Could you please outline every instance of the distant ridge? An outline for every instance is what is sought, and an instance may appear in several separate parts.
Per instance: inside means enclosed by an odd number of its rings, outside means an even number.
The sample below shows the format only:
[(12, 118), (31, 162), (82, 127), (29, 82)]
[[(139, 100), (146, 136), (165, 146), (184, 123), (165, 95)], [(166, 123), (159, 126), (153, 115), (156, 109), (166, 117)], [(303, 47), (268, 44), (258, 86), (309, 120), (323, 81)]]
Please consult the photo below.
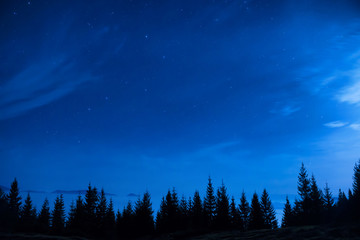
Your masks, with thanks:
[(133, 193), (130, 193), (126, 196), (131, 197), (138, 197), (141, 195)]
[[(55, 194), (76, 194), (85, 195), (87, 191), (87, 190), (56, 190), (50, 193)], [(116, 194), (110, 193), (105, 193), (105, 195), (110, 196), (117, 196)]]
[(8, 191), (11, 189), (2, 185), (0, 185), (0, 189), (4, 191)]

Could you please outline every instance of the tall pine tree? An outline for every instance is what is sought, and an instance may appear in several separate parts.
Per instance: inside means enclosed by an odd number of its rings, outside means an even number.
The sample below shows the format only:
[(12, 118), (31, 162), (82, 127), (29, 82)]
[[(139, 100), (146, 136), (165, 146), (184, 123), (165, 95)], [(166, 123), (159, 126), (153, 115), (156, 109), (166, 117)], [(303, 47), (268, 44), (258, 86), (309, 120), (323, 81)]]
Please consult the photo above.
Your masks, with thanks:
[(56, 198), (53, 211), (52, 214), (52, 224), (51, 228), (52, 232), (57, 234), (61, 234), (64, 232), (65, 222), (65, 213), (63, 196), (62, 194)]
[(264, 189), (261, 197), (261, 201), (260, 206), (261, 204), (261, 209), (264, 221), (264, 228), (269, 229), (275, 229), (279, 226), (277, 226), (276, 214), (269, 196), (267, 191)]
[(254, 192), (251, 203), (251, 208), (249, 218), (249, 228), (250, 230), (263, 229), (264, 227), (264, 219), (259, 200), (258, 195), (255, 193)]
[(227, 190), (223, 182), (222, 183), (222, 184), (217, 191), (216, 206), (215, 225), (216, 228), (221, 229), (226, 229), (230, 227), (229, 205), (229, 198), (227, 194)]
[(211, 177), (209, 175), (208, 182), (206, 193), (204, 200), (204, 212), (207, 223), (208, 226), (212, 226), (214, 220), (216, 208), (216, 199), (213, 186)]
[(281, 226), (283, 228), (288, 227), (292, 225), (292, 221), (293, 213), (292, 208), (290, 202), (288, 198), (288, 196), (286, 196), (286, 202), (284, 206), (282, 221)]
[(248, 228), (249, 223), (250, 207), (248, 201), (247, 201), (245, 192), (243, 190), (240, 200), (239, 209), (240, 213), (241, 223), (242, 223), (241, 230), (247, 230)]
[(135, 216), (135, 221), (137, 225), (137, 235), (148, 235), (153, 233), (154, 229), (154, 223), (152, 206), (150, 192), (146, 191), (143, 196), (142, 199), (139, 198), (135, 205), (135, 212), (134, 210)]
[(46, 198), (41, 208), (38, 218), (38, 223), (40, 232), (46, 233), (49, 231), (50, 225), (50, 216), (51, 218), (49, 203), (48, 199)]

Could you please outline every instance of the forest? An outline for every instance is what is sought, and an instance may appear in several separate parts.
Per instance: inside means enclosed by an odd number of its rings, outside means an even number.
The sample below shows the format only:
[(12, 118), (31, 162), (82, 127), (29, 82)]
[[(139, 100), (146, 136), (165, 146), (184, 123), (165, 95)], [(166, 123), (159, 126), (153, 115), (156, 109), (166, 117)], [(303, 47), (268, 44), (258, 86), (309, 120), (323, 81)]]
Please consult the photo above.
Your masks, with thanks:
[(170, 236), (175, 233), (191, 236), (215, 232), (234, 230), (242, 232), (265, 229), (287, 228), (297, 226), (318, 225), (325, 226), (329, 224), (343, 225), (358, 223), (360, 219), (360, 159), (354, 167), (352, 188), (346, 193), (339, 188), (338, 197), (334, 197), (327, 184), (324, 189), (318, 187), (314, 174), (310, 177), (303, 163), (298, 174), (297, 190), (298, 194), (292, 205), (286, 196), (281, 223), (277, 222), (274, 209), (268, 192), (265, 188), (261, 194), (254, 193), (250, 201), (248, 201), (243, 191), (238, 205), (233, 196), (231, 199), (223, 182), (216, 191), (209, 176), (205, 197), (201, 198), (199, 191), (195, 191), (193, 196), (188, 199), (179, 196), (175, 189), (168, 190), (166, 195), (162, 198), (159, 210), (155, 215), (152, 207), (151, 196), (149, 192), (145, 192), (135, 203), (129, 202), (121, 211), (114, 208), (112, 199), (107, 199), (104, 189), (99, 190), (89, 184), (88, 188), (84, 197), (80, 195), (71, 204), (69, 213), (65, 213), (65, 205), (62, 194), (58, 195), (51, 211), (49, 202), (46, 198), (39, 212), (33, 205), (30, 194), (22, 201), (16, 178), (12, 183), (8, 194), (0, 190), (0, 233), (37, 233), (60, 236), (78, 236), (96, 239), (118, 239), (155, 238), (161, 236)]

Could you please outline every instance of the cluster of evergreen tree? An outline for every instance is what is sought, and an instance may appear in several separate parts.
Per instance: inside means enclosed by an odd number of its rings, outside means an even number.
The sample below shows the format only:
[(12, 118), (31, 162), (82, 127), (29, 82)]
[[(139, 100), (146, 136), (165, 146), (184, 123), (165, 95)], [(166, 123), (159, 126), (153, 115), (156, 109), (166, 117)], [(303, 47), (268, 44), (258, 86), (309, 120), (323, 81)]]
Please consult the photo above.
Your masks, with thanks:
[(333, 195), (327, 183), (322, 191), (318, 186), (313, 174), (310, 178), (304, 165), (302, 163), (298, 177), (298, 196), (292, 207), (287, 196), (283, 212), (282, 227), (309, 225), (327, 224), (336, 222), (337, 223), (346, 223), (360, 221), (360, 159), (359, 162), (355, 164), (354, 170), (352, 190), (348, 189), (348, 197), (340, 188), (337, 202), (335, 202)]
[(277, 221), (275, 215), (275, 211), (273, 207), (269, 196), (266, 190), (264, 190), (259, 201), (258, 195), (254, 193), (250, 206), (243, 191), (239, 206), (235, 202), (235, 197), (229, 198), (225, 185), (222, 183), (215, 193), (211, 178), (209, 178), (206, 194), (203, 200), (202, 200), (198, 191), (195, 191), (194, 196), (188, 200), (184, 197), (179, 200), (175, 189), (167, 192), (166, 196), (162, 198), (161, 205), (156, 217), (156, 230), (160, 233), (167, 233), (185, 231), (196, 231), (225, 230), (238, 230), (271, 229), (277, 228)]
[[(112, 199), (108, 200), (103, 189), (99, 192), (96, 188), (89, 185), (84, 198), (80, 195), (71, 203), (69, 214), (65, 213), (63, 196), (59, 195), (55, 200), (53, 210), (50, 210), (49, 202), (46, 198), (40, 211), (36, 211), (29, 193), (23, 203), (21, 198), (17, 180), (15, 179), (11, 185), (10, 191), (6, 194), (0, 190), (0, 231), (7, 232), (33, 232), (60, 235), (74, 235), (105, 239), (126, 239), (157, 234), (166, 234), (178, 232), (196, 233), (203, 232), (229, 230), (239, 230), (276, 229), (278, 225), (274, 209), (267, 190), (265, 188), (260, 196), (254, 192), (250, 204), (243, 191), (238, 205), (234, 197), (230, 198), (223, 182), (216, 191), (209, 176), (206, 194), (202, 200), (199, 191), (195, 191), (193, 197), (187, 198), (183, 196), (179, 198), (175, 188), (171, 190), (162, 198), (160, 208), (154, 221), (150, 192), (146, 192), (133, 205), (130, 201), (122, 211), (117, 210), (115, 215)], [(348, 197), (341, 189), (336, 204), (327, 183), (323, 191), (319, 188), (313, 175), (310, 179), (303, 163), (298, 177), (298, 196), (292, 207), (287, 197), (281, 227), (305, 225), (325, 224), (333, 221), (346, 223), (360, 220), (360, 159), (354, 168), (354, 180), (352, 190), (348, 190)]]

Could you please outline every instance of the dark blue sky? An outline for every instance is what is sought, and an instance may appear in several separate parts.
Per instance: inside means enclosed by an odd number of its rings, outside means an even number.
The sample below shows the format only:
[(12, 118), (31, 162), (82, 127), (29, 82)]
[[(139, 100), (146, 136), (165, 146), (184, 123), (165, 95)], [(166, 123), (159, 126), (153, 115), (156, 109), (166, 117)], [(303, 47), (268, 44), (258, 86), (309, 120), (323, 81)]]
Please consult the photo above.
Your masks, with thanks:
[(360, 154), (360, 4), (355, 1), (268, 1), (262, 0), (232, 1), (82, 1), (2, 1), (0, 9), (0, 56), (2, 60), (0, 68), (0, 184), (8, 186), (16, 176), (22, 188), (49, 191), (57, 189), (84, 189), (90, 181), (108, 192), (126, 196), (130, 192), (141, 193), (148, 189), (156, 200), (173, 186), (189, 197), (196, 188), (203, 192), (210, 174), (217, 186), (224, 180), (231, 194), (238, 196), (243, 189), (248, 192), (260, 191), (265, 187), (273, 194), (295, 194), (299, 166), (303, 161), (310, 172), (314, 173), (321, 187), (328, 181), (336, 195), (338, 187), (346, 189), (351, 186), (352, 169)]

